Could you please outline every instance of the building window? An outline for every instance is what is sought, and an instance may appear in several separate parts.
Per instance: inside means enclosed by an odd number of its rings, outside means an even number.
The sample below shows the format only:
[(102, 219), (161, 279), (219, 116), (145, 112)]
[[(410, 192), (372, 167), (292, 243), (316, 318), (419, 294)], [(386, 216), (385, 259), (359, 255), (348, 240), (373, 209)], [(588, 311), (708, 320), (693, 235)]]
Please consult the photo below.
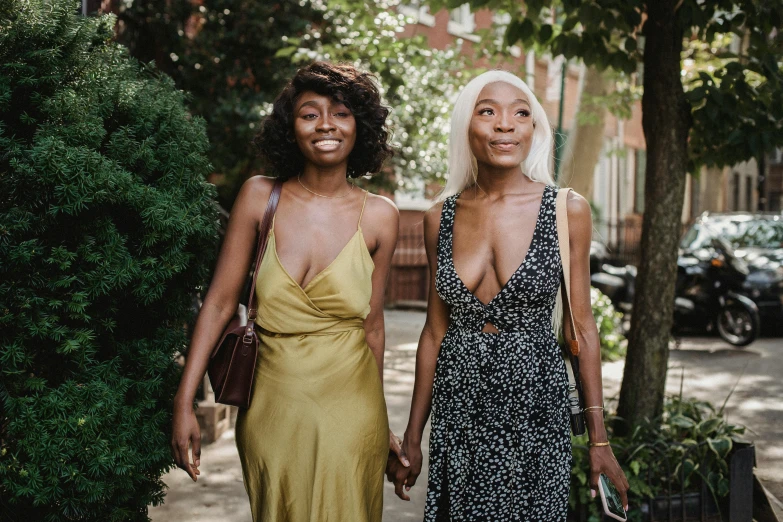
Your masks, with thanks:
[(645, 186), (646, 164), (646, 151), (642, 149), (637, 149), (635, 155), (635, 164), (636, 164), (634, 184), (635, 188), (634, 209), (635, 212), (641, 214), (644, 212), (644, 196)]
[(750, 175), (745, 178), (746, 185), (745, 190), (745, 200), (746, 198), (745, 209), (747, 211), (754, 211), (753, 204), (753, 179)]
[(398, 7), (398, 12), (412, 19), (414, 23), (417, 23), (431, 27), (435, 26), (435, 17), (430, 12), (428, 6), (421, 6), (422, 0), (411, 0), (407, 2), (401, 3)]
[(736, 172), (733, 175), (732, 206), (730, 210), (736, 211), (739, 210), (740, 202), (741, 178), (741, 175)]
[(474, 41), (479, 41), (478, 36), (472, 34), (475, 29), (475, 21), (474, 14), (471, 12), (469, 4), (464, 4), (459, 7), (450, 11), (448, 26), (448, 32), (454, 35)]

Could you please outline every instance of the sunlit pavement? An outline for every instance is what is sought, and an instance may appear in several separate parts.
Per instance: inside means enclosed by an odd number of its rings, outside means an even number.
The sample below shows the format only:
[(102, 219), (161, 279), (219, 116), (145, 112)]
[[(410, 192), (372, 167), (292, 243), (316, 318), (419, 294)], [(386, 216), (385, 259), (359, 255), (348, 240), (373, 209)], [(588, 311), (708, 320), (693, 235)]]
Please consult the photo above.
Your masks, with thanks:
[[(758, 467), (756, 472), (771, 493), (783, 500), (783, 376), (783, 338), (764, 338), (742, 350), (732, 348), (716, 338), (686, 338), (681, 340), (680, 347), (671, 351), (667, 390), (669, 394), (679, 394), (680, 380), (684, 368), (684, 395), (712, 402), (719, 407), (739, 378), (739, 383), (726, 408), (730, 422), (749, 427), (747, 438), (756, 442)], [(176, 470), (163, 477), (170, 488), (164, 505), (149, 510), (153, 522), (249, 522), (251, 518), (232, 431), (202, 450), (201, 477), (194, 484), (184, 472)], [(423, 312), (395, 311), (386, 312), (387, 334), (387, 350), (384, 380), (390, 425), (400, 437), (406, 426), (414, 378), (416, 343), (424, 322)], [(403, 502), (396, 497), (390, 484), (386, 484), (384, 504), (384, 522), (422, 520), (426, 490), (426, 471), (410, 493), (411, 502)], [(622, 376), (623, 361), (603, 364), (605, 397), (617, 395)], [(428, 430), (424, 437), (425, 463), (427, 458)], [(779, 518), (783, 512), (780, 505), (775, 505)]]

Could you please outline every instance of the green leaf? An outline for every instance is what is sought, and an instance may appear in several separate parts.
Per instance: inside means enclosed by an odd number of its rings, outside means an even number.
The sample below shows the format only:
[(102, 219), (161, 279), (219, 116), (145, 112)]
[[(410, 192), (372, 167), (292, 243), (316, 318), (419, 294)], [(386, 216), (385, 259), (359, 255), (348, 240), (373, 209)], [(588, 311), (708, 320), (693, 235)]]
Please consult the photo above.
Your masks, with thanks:
[(698, 424), (696, 430), (701, 436), (706, 437), (710, 437), (723, 423), (723, 419), (718, 417), (712, 417), (706, 419)]
[(672, 416), (669, 421), (672, 425), (683, 428), (692, 428), (697, 424), (693, 420), (681, 414), (677, 414)]
[(538, 38), (540, 43), (544, 44), (549, 41), (552, 37), (553, 33), (553, 29), (551, 25), (547, 24), (541, 27), (539, 31), (539, 36)]
[(732, 442), (731, 438), (727, 437), (721, 437), (719, 438), (708, 438), (707, 441), (709, 447), (713, 452), (717, 456), (721, 458), (726, 458), (731, 450), (732, 446)]
[(729, 480), (725, 477), (721, 477), (718, 482), (717, 493), (717, 497), (724, 497), (728, 495), (729, 491)]
[(295, 46), (291, 46), (287, 47), (284, 47), (278, 50), (275, 54), (275, 58), (285, 58), (289, 57), (295, 53), (299, 48)]
[(505, 37), (505, 41), (506, 45), (511, 46), (515, 45), (521, 38), (522, 22), (514, 18), (509, 24), (506, 29)]
[(529, 18), (525, 18), (522, 22), (519, 29), (519, 36), (522, 41), (526, 41), (533, 35), (535, 28), (533, 22)]

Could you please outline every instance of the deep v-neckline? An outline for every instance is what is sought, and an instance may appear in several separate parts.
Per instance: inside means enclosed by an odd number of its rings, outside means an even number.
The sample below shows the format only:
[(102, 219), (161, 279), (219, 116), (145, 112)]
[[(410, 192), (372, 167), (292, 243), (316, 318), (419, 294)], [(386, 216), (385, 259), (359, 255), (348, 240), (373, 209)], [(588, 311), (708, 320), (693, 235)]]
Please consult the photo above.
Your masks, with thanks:
[(542, 215), (546, 193), (549, 187), (545, 185), (541, 198), (531, 240), (529, 244), (526, 252), (521, 262), (495, 296), (485, 303), (478, 298), (474, 292), (469, 289), (460, 275), (457, 271), (454, 261), (454, 229), (456, 218), (457, 200), (461, 193), (456, 194), (453, 198), (452, 205), (451, 227), (449, 245), (450, 249), (449, 256), (450, 263), (457, 280), (460, 284), (472, 297), (475, 301), (483, 307), (487, 308), (493, 304), (504, 292), (520, 271), (525, 265), (533, 249)]
[[(356, 238), (357, 236), (361, 236), (362, 242), (366, 245), (360, 227), (359, 227), (331, 262), (321, 270), (304, 286), (297, 282), (285, 267), (280, 258), (277, 251), (276, 240), (274, 240), (273, 249), (276, 260), (281, 269), (294, 285), (307, 295), (307, 290), (329, 270), (339, 259)], [(274, 227), (270, 231), (274, 239)]]

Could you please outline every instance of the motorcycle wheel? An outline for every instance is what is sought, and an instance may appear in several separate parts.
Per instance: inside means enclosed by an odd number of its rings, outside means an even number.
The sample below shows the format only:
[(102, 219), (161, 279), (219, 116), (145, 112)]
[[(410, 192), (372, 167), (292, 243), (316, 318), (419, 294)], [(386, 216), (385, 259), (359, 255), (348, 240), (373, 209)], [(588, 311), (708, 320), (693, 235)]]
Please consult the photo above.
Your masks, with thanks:
[(730, 305), (721, 309), (716, 320), (716, 327), (721, 338), (733, 346), (744, 347), (750, 344), (757, 338), (759, 331), (759, 325), (752, 311), (744, 307), (735, 305)]

